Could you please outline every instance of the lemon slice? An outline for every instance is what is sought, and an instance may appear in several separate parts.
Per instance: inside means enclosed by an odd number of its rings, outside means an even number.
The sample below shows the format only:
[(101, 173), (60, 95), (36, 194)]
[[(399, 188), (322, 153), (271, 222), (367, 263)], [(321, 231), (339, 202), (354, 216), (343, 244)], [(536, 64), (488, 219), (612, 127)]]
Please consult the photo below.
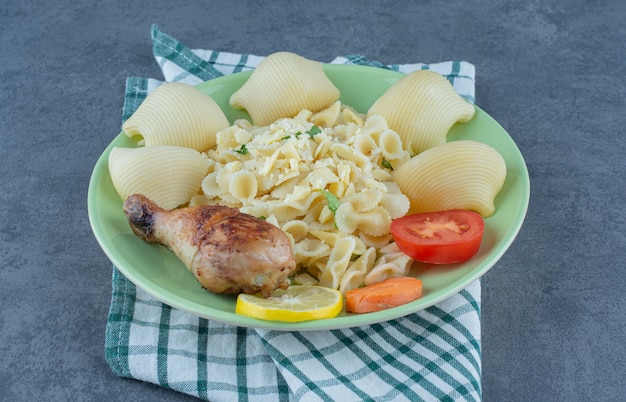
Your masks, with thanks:
[(259, 319), (266, 320), (289, 322), (296, 322), (336, 317), (343, 308), (343, 296), (338, 290), (314, 285), (294, 285), (285, 290), (275, 290), (270, 297), (264, 298), (256, 295), (242, 294), (238, 295), (236, 306), (236, 313)]

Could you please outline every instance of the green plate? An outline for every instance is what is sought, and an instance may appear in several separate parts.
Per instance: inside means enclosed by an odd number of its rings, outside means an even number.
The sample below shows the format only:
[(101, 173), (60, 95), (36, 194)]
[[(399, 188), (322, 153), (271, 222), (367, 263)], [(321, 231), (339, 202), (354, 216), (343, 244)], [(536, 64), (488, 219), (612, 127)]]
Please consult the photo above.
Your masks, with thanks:
[[(108, 170), (108, 155), (113, 146), (136, 147), (136, 141), (121, 133), (111, 143), (98, 160), (91, 177), (88, 193), (88, 213), (94, 235), (107, 256), (118, 269), (137, 286), (164, 303), (199, 316), (238, 326), (284, 330), (312, 330), (333, 329), (378, 323), (407, 315), (426, 308), (453, 295), (484, 274), (499, 260), (514, 240), (524, 220), (529, 200), (530, 187), (528, 173), (523, 157), (513, 140), (499, 124), (479, 107), (471, 122), (455, 125), (448, 135), (448, 140), (471, 139), (489, 144), (501, 153), (507, 163), (507, 176), (503, 187), (496, 199), (496, 212), (485, 220), (485, 231), (482, 245), (477, 255), (465, 263), (438, 266), (416, 263), (410, 274), (423, 280), (423, 296), (418, 300), (402, 306), (380, 312), (358, 315), (342, 313), (335, 318), (298, 323), (285, 323), (258, 320), (235, 314), (235, 297), (218, 295), (205, 291), (174, 254), (162, 246), (146, 243), (133, 234), (122, 211), (122, 203), (113, 187)], [(404, 75), (400, 73), (372, 67), (345, 65), (324, 65), (327, 75), (341, 91), (341, 101), (363, 112), (391, 85)], [(251, 72), (244, 72), (218, 78), (198, 85), (201, 90), (216, 100), (231, 122), (237, 118), (249, 118), (246, 113), (232, 108), (228, 105), (229, 96), (246, 81)]]

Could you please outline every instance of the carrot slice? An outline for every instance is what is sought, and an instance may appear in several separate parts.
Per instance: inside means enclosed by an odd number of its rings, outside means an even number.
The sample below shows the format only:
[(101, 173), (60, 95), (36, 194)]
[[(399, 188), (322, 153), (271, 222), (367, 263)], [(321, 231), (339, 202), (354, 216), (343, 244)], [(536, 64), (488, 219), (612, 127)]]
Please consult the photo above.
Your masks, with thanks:
[(345, 297), (346, 310), (351, 313), (362, 313), (375, 312), (405, 304), (420, 298), (422, 294), (422, 280), (410, 277), (392, 277), (380, 282), (376, 283), (360, 288), (356, 288), (346, 292)]

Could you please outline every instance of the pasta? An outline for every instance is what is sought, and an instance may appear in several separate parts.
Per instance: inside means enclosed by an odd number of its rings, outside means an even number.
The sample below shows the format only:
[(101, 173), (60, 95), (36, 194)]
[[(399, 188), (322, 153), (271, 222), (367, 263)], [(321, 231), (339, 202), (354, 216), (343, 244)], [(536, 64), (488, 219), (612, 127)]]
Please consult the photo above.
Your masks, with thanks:
[(405, 215), (410, 208), (410, 201), (400, 190), (399, 186), (394, 182), (384, 182), (385, 186), (387, 187), (387, 191), (382, 194), (382, 198), (380, 202), (381, 206), (386, 209), (389, 214), (391, 219), (399, 218)]
[(486, 217), (494, 213), (494, 200), (504, 183), (506, 168), (503, 158), (495, 149), (476, 141), (464, 140), (446, 143), (446, 135), (453, 124), (473, 118), (474, 107), (459, 96), (444, 77), (429, 71), (420, 71), (407, 75), (386, 91), (365, 115), (339, 102), (339, 91), (326, 76), (320, 63), (286, 52), (278, 52), (266, 58), (229, 100), (233, 107), (246, 110), (253, 121), (237, 120), (231, 125), (213, 99), (191, 86), (172, 83), (163, 84), (149, 95), (137, 111), (122, 126), (127, 136), (143, 136), (140, 148), (112, 148), (109, 157), (109, 169), (114, 187), (122, 200), (134, 193), (143, 194), (168, 210), (183, 205), (227, 205), (266, 220), (286, 233), (290, 240), (299, 270), (292, 283), (327, 286), (343, 292), (395, 276), (408, 275), (413, 260), (397, 248), (390, 232), (391, 221), (410, 213), (460, 208), (475, 210)]
[(321, 111), (311, 116), (309, 119), (313, 124), (320, 126), (324, 126), (331, 127), (337, 124), (338, 120), (340, 116), (341, 102), (337, 101), (333, 105), (328, 108)]
[(200, 189), (201, 183), (207, 172), (209, 163), (201, 153), (189, 148), (166, 146), (149, 146), (151, 147), (130, 148), (114, 147), (109, 154), (108, 165), (111, 178), (115, 189), (122, 200), (133, 194), (143, 194), (165, 209), (172, 209), (188, 202)]
[(357, 230), (371, 236), (381, 236), (387, 233), (391, 220), (390, 216), (387, 210), (380, 205), (370, 210), (363, 212), (358, 212), (350, 202), (343, 202), (337, 210), (335, 217), (337, 227), (342, 231), (346, 233), (351, 233)]
[(192, 86), (180, 83), (164, 83), (148, 95), (132, 116), (123, 123), (122, 130), (128, 137), (141, 136), (146, 146), (159, 145), (167, 145), (191, 148), (201, 152), (215, 146), (215, 133), (231, 125), (216, 102), (209, 96)]
[(215, 147), (205, 153), (212, 162), (202, 184), (202, 192), (206, 203), (230, 205), (254, 216), (263, 216), (275, 222), (291, 239), (296, 260), (302, 270), (325, 286), (344, 289), (353, 288), (374, 268), (377, 258), (375, 250), (392, 242), (390, 227), (392, 217), (403, 216), (409, 209), (410, 201), (392, 181), (390, 166), (385, 166), (385, 155), (397, 165), (409, 157), (408, 152), (398, 148), (399, 136), (388, 127), (380, 116), (372, 117), (373, 121), (338, 103), (334, 103), (327, 108), (315, 113), (304, 109), (291, 118), (282, 118), (267, 126), (252, 125), (237, 121), (231, 126), (217, 133)]
[(383, 116), (390, 128), (400, 135), (404, 149), (415, 155), (431, 147), (444, 144), (446, 140), (446, 135), (455, 122), (467, 122), (474, 116), (474, 106), (459, 96), (451, 85), (443, 76), (428, 70), (419, 70), (405, 76), (390, 87), (371, 107), (368, 112), (368, 116), (375, 114)]
[(411, 201), (410, 213), (437, 211), (453, 209), (467, 209), (476, 211), (484, 217), (488, 217), (495, 211), (494, 200), (504, 183), (506, 175), (506, 164), (501, 155), (493, 148), (483, 143), (471, 140), (461, 140), (447, 143), (430, 149), (414, 157), (394, 172), (394, 180)]
[(289, 52), (278, 52), (270, 55), (260, 63), (243, 86), (230, 97), (230, 105), (239, 109), (245, 109), (251, 117), (254, 124), (260, 126), (268, 125), (281, 118), (293, 117), (304, 109), (317, 112), (330, 106), (339, 99), (339, 91), (325, 74), (321, 63), (317, 62)]
[(298, 242), (305, 238), (309, 232), (309, 228), (308, 224), (304, 221), (300, 220), (294, 220), (284, 223), (281, 229), (289, 235), (294, 243)]
[(256, 197), (258, 189), (258, 184), (256, 178), (252, 172), (246, 171), (235, 171), (230, 177), (228, 185), (229, 191), (233, 196), (243, 203), (246, 203)]
[(355, 239), (351, 237), (345, 237), (338, 240), (331, 252), (325, 268), (319, 276), (320, 285), (331, 288), (338, 289), (344, 273), (347, 270), (356, 245)]
[(358, 258), (345, 272), (342, 276), (339, 286), (339, 290), (344, 293), (359, 286), (364, 283), (364, 279), (367, 273), (374, 264), (376, 257), (376, 250), (374, 247), (370, 247), (361, 255)]
[(392, 243), (387, 246), (380, 249), (381, 257), (376, 262), (375, 267), (366, 274), (363, 282), (366, 285), (382, 281), (391, 277), (400, 276), (404, 276), (408, 274), (411, 268), (413, 260), (407, 255), (400, 251), (395, 243)]

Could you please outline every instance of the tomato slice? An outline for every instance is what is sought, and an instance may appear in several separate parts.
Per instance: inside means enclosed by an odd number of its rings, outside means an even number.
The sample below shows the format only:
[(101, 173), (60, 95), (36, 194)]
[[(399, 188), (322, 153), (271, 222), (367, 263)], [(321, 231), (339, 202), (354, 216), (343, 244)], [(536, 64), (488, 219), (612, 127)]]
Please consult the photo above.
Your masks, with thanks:
[(443, 211), (413, 214), (393, 220), (391, 224), (391, 231), (398, 248), (413, 259), (431, 264), (446, 264), (467, 261), (477, 253), (481, 245), (484, 229), (484, 222), (481, 215), (475, 212), (467, 210), (448, 210)]

